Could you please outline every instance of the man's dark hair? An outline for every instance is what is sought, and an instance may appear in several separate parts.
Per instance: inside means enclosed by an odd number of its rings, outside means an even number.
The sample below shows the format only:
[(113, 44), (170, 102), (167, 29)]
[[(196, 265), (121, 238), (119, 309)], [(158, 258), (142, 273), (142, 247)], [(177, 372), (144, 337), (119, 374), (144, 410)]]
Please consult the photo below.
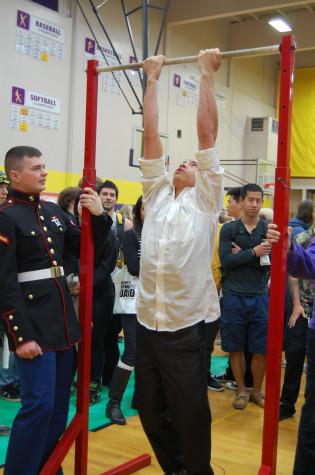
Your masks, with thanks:
[(59, 193), (57, 200), (57, 202), (60, 207), (63, 211), (68, 211), (69, 207), (71, 203), (75, 203), (77, 198), (79, 194), (82, 190), (78, 187), (67, 187)]
[(133, 208), (133, 219), (134, 229), (139, 238), (141, 237), (142, 230), (143, 224), (141, 218), (142, 197), (142, 194), (138, 199), (136, 203)]
[(263, 190), (260, 186), (254, 183), (250, 183), (245, 185), (241, 188), (241, 192), (240, 192), (242, 200), (243, 199), (245, 199), (248, 193), (251, 192), (257, 192), (261, 193), (262, 200), (264, 196)]
[(305, 200), (300, 203), (300, 204), (298, 208), (297, 217), (307, 224), (308, 225), (312, 225), (313, 221), (313, 212), (314, 204), (312, 200)]
[(116, 199), (118, 199), (119, 192), (118, 188), (113, 182), (109, 180), (106, 180), (98, 187), (97, 191), (99, 195), (100, 193), (103, 188), (107, 188), (115, 190), (116, 195)]
[(231, 197), (237, 202), (239, 202), (241, 197), (241, 187), (232, 187), (234, 188), (230, 188), (227, 192), (226, 195)]
[(33, 157), (41, 157), (42, 153), (37, 149), (33, 147), (27, 146), (17, 146), (10, 149), (6, 154), (4, 164), (6, 174), (9, 179), (9, 172), (14, 169), (19, 169), (21, 165), (22, 160), (26, 157), (30, 158)]

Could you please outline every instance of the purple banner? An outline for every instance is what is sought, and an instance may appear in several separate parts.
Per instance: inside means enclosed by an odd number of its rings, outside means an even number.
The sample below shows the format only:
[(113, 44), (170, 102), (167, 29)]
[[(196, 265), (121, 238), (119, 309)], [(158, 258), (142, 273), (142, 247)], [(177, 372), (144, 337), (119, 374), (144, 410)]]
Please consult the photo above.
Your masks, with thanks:
[(24, 105), (25, 99), (25, 90), (21, 88), (14, 86), (12, 88), (12, 96), (11, 101), (13, 104)]
[(17, 26), (24, 29), (29, 30), (30, 26), (30, 16), (29, 14), (19, 10), (17, 12)]
[(92, 55), (95, 55), (95, 41), (91, 39), (86, 37), (85, 40), (85, 52)]

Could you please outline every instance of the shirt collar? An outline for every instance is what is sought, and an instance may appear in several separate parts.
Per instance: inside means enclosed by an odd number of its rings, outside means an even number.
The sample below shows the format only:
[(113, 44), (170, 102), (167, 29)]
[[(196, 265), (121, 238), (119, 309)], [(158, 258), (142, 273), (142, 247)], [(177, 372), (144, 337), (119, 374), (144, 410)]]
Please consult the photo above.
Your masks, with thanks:
[(16, 190), (11, 188), (9, 191), (8, 199), (12, 198), (16, 200), (25, 202), (32, 205), (38, 204), (40, 200), (40, 195), (37, 193), (28, 193)]

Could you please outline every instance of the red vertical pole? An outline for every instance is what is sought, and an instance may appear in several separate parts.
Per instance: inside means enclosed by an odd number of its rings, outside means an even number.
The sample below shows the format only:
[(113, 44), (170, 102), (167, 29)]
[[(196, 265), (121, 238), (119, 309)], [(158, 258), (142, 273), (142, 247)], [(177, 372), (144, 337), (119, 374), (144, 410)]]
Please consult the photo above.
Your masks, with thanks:
[(278, 226), (281, 236), (279, 244), (273, 247), (272, 257), (268, 337), (266, 376), (266, 387), (262, 455), (262, 463), (258, 475), (276, 475), (276, 469), (280, 388), (282, 343), (283, 337), (285, 292), (286, 280), (287, 232), (289, 204), (290, 167), (291, 117), (295, 43), (293, 35), (283, 36), (280, 48), (281, 55), (280, 74), (279, 128), (277, 162), (275, 182), (274, 221)]
[[(87, 210), (83, 209), (82, 217), (81, 234), (80, 275), (80, 299), (79, 312), (80, 324), (83, 337), (79, 345), (78, 362), (78, 380), (77, 403), (77, 413), (81, 415), (82, 419), (82, 427), (79, 435), (76, 441), (75, 462), (75, 475), (87, 475), (88, 439), (89, 395), (90, 371), (91, 337), (92, 302), (93, 292), (93, 286), (94, 248), (92, 239), (90, 214)], [(86, 122), (85, 135), (85, 150), (82, 188), (89, 186), (95, 187), (96, 172), (95, 167), (96, 145), (97, 117), (98, 75), (96, 69), (98, 65), (98, 61), (94, 60), (89, 60), (87, 70)]]

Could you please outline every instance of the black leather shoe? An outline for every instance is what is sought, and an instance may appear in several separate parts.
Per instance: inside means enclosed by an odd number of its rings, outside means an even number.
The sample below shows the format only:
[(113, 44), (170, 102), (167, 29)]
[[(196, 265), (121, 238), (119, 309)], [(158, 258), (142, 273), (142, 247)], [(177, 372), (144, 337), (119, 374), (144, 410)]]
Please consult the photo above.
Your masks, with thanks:
[(295, 409), (290, 406), (283, 404), (280, 405), (279, 414), (279, 421), (293, 417), (293, 416), (295, 413), (296, 412)]
[(109, 401), (106, 408), (106, 417), (116, 424), (121, 425), (125, 425), (126, 423), (126, 419), (125, 419), (120, 407), (120, 403), (119, 402)]

